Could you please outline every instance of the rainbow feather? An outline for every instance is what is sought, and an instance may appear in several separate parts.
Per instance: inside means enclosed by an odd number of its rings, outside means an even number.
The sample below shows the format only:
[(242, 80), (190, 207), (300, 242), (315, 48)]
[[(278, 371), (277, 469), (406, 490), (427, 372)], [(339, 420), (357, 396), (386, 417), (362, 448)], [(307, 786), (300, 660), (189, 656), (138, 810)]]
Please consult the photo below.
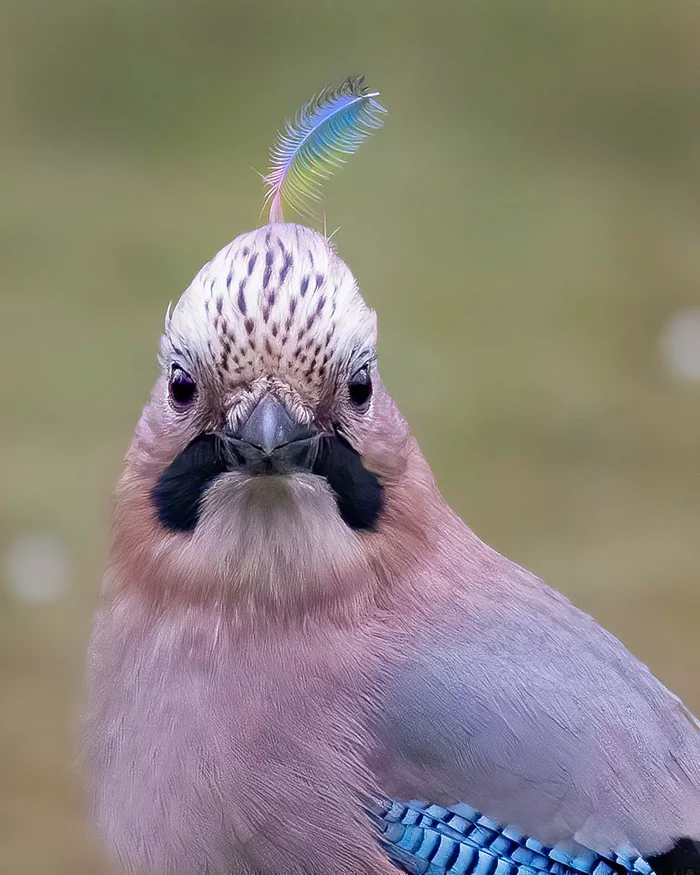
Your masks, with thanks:
[(284, 132), (279, 134), (271, 153), (271, 169), (265, 180), (267, 187), (265, 204), (270, 204), (270, 222), (283, 222), (283, 202), (300, 214), (309, 215), (311, 203), (320, 201), (320, 189), (323, 182), (358, 149), (362, 142), (375, 130), (381, 127), (386, 110), (375, 99), (379, 92), (370, 92), (364, 84), (364, 77), (348, 78), (339, 88), (326, 87), (300, 110), (293, 121), (287, 119)]

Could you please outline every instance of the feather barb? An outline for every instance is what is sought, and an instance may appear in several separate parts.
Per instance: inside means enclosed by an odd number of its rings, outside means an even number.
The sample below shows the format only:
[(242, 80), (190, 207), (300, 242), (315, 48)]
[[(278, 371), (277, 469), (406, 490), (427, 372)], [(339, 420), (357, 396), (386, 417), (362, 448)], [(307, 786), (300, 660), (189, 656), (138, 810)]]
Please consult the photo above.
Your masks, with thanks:
[(382, 126), (386, 110), (376, 100), (378, 93), (369, 90), (364, 84), (364, 77), (348, 78), (340, 87), (326, 87), (302, 108), (293, 120), (287, 121), (271, 152), (270, 170), (265, 179), (267, 187), (265, 203), (270, 205), (270, 222), (283, 222), (283, 208), (285, 204), (302, 215), (309, 215), (311, 204), (320, 200), (320, 189), (323, 182), (329, 179), (335, 169), (345, 163), (371, 133)]

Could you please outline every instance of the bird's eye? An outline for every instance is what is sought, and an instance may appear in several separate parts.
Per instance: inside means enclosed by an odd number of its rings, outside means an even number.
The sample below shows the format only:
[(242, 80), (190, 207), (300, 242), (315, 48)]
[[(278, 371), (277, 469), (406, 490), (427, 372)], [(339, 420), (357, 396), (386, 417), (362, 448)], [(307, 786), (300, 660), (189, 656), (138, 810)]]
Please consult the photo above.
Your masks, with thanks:
[(196, 394), (196, 384), (193, 378), (179, 366), (175, 365), (172, 368), (169, 383), (169, 394), (174, 405), (179, 408), (185, 408), (191, 404)]
[(354, 374), (349, 383), (349, 393), (352, 404), (364, 411), (367, 409), (372, 393), (372, 384), (368, 364)]

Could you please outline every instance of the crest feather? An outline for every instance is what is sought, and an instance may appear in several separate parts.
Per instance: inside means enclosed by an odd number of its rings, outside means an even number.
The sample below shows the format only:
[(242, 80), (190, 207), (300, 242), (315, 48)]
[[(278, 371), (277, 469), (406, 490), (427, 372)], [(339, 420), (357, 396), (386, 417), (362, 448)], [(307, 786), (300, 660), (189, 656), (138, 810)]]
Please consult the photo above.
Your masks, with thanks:
[(284, 132), (279, 134), (271, 153), (271, 166), (265, 181), (267, 185), (265, 204), (270, 204), (270, 222), (283, 222), (283, 202), (299, 213), (308, 216), (311, 203), (320, 201), (321, 184), (331, 176), (335, 168), (345, 163), (371, 133), (382, 126), (386, 110), (375, 99), (379, 93), (370, 91), (364, 84), (364, 77), (348, 78), (340, 87), (327, 86), (300, 110), (293, 121), (287, 119)]

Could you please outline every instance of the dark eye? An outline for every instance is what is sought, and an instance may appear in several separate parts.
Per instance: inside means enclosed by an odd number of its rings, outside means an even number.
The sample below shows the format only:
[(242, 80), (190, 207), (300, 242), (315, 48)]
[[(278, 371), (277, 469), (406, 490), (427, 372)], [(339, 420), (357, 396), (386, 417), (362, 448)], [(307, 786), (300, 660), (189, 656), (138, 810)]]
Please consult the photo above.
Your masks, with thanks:
[(187, 407), (193, 400), (196, 394), (196, 383), (190, 375), (178, 366), (173, 366), (169, 382), (169, 390), (170, 396), (176, 407)]
[(372, 395), (372, 384), (369, 370), (369, 366), (365, 366), (355, 373), (349, 383), (349, 392), (351, 401), (357, 408), (366, 408)]

